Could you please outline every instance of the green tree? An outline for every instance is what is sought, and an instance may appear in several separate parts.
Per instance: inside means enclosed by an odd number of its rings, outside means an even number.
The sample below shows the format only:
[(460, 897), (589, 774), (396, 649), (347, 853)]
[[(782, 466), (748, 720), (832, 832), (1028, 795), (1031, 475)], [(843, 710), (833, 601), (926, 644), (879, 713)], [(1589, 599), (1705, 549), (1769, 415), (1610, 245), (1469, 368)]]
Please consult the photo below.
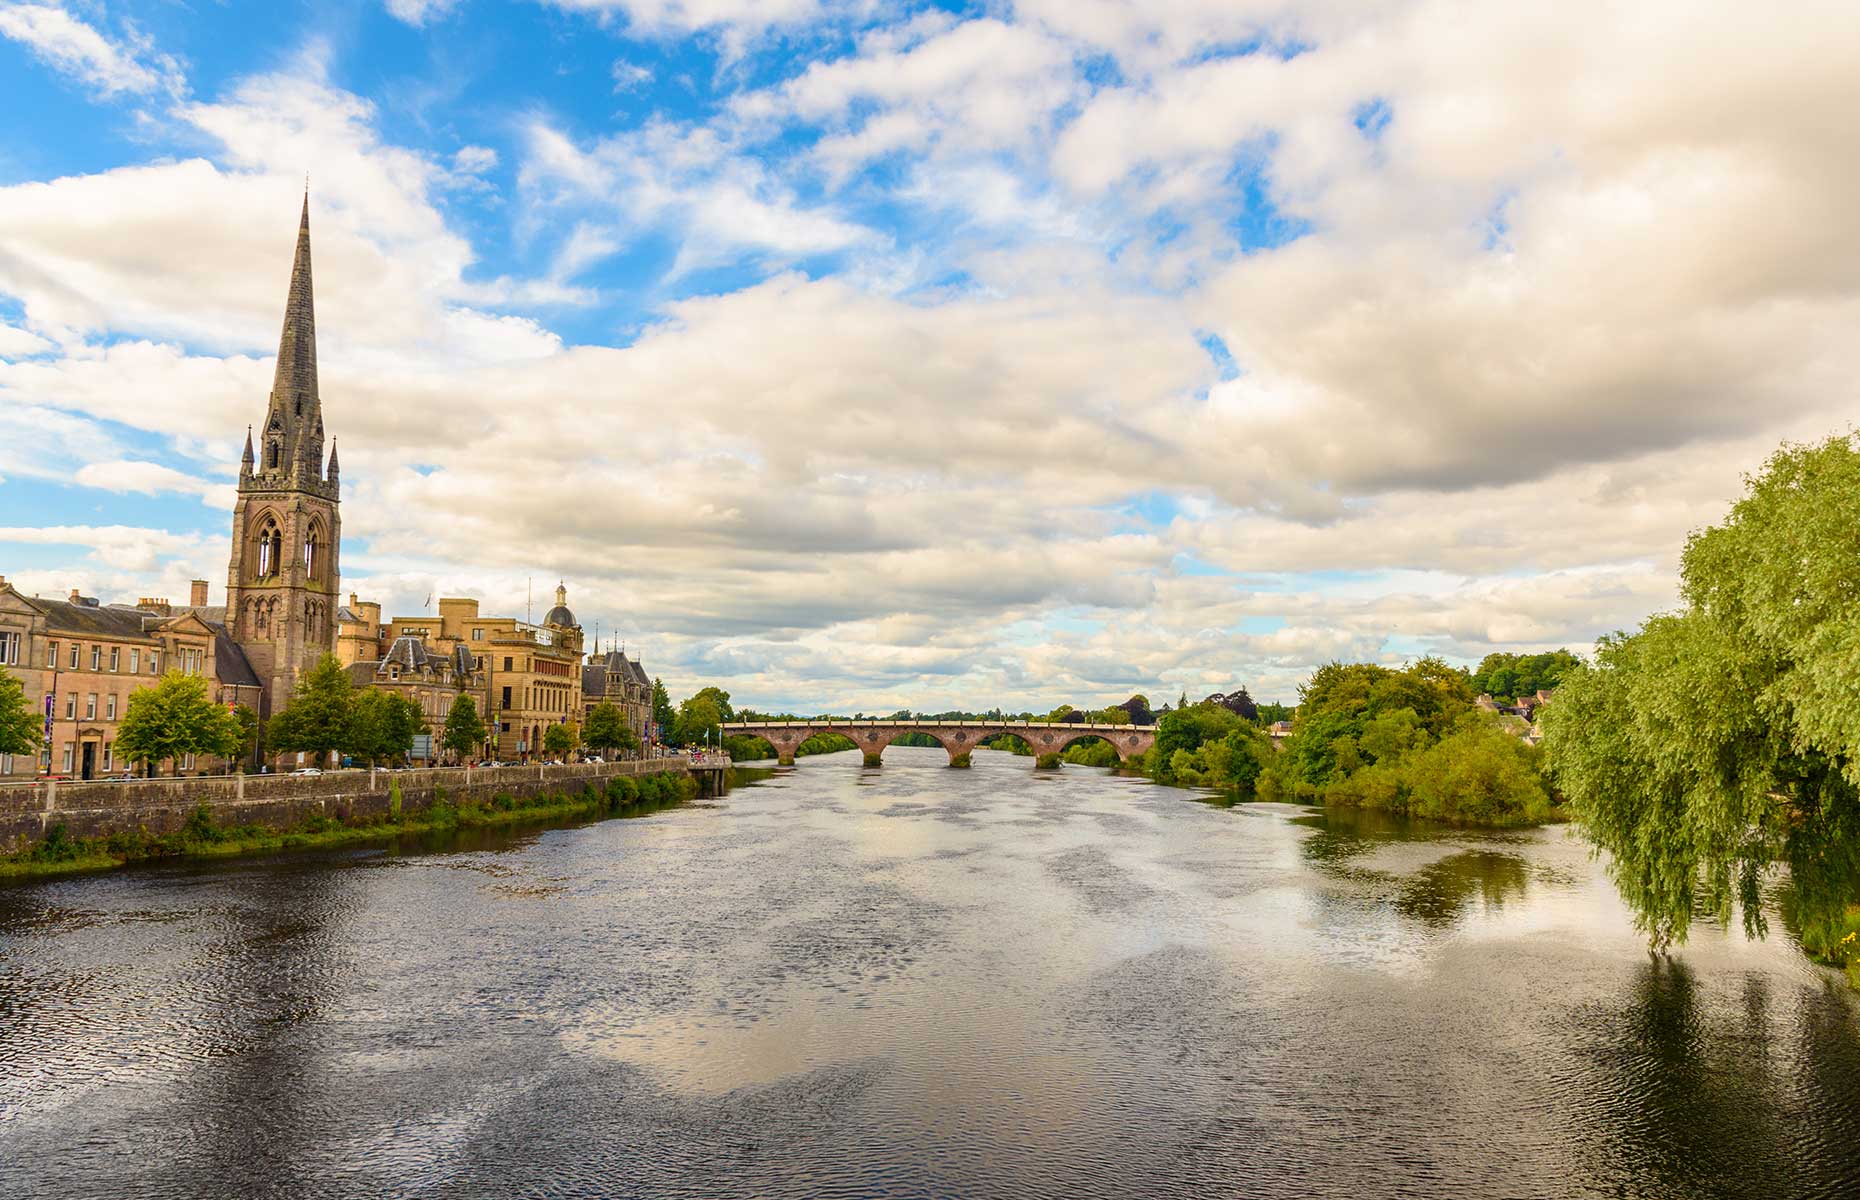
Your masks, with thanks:
[(428, 728), (424, 716), (418, 705), (398, 693), (383, 689), (366, 688), (355, 691), (350, 704), (349, 730), (339, 747), (345, 753), (372, 763), (404, 757), (411, 748), (414, 736)]
[(582, 732), (583, 743), (590, 749), (605, 754), (617, 752), (637, 753), (641, 748), (639, 739), (627, 723), (621, 710), (611, 702), (605, 700), (593, 706)]
[(1760, 896), (1763, 872), (1778, 859), (1790, 865), (1793, 909), (1805, 941), (1831, 946), (1860, 890), (1860, 704), (1860, 610), (1860, 453), (1851, 434), (1813, 446), (1785, 445), (1771, 458), (1721, 525), (1691, 536), (1682, 556), (1682, 612), (1652, 617), (1638, 633), (1603, 639), (1593, 665), (1567, 671), (1543, 720), (1552, 775), (1593, 842), (1608, 854), (1611, 876), (1655, 946), (1684, 940), (1694, 917), (1703, 912), (1726, 922), (1737, 912), (1753, 935), (1766, 929)]
[(705, 694), (716, 689), (706, 689), (682, 703), (675, 724), (674, 735), (670, 743), (679, 746), (700, 745), (708, 741), (717, 742), (719, 733), (718, 726), (724, 718), (722, 711), (714, 698)]
[(462, 759), (475, 755), (486, 740), (487, 730), (479, 715), (475, 702), (469, 694), (461, 693), (454, 701), (448, 713), (441, 737), (441, 748), (455, 757)]
[(673, 745), (672, 740), (677, 717), (668, 693), (660, 679), (655, 678), (653, 683), (652, 700), (652, 720), (658, 731), (659, 739)]
[(543, 734), (543, 747), (546, 752), (559, 756), (571, 753), (580, 742), (579, 733), (574, 725), (567, 723), (558, 723), (547, 726)]
[(1581, 659), (1564, 648), (1542, 654), (1530, 655), (1495, 653), (1486, 656), (1471, 676), (1470, 684), (1475, 694), (1489, 694), (1498, 699), (1507, 701), (1521, 697), (1533, 696), (1538, 690), (1554, 690), (1569, 670), (1581, 665)]
[[(731, 721), (736, 719), (730, 700), (730, 693), (713, 686), (708, 686), (699, 690), (692, 699), (697, 700), (707, 700), (715, 705), (722, 721)], [(908, 712), (903, 716), (908, 719)]]
[(0, 754), (28, 755), (37, 751), (40, 742), (42, 719), (32, 702), (26, 697), (21, 681), (9, 671), (0, 670)]
[(115, 752), (130, 762), (142, 762), (150, 775), (162, 761), (172, 760), (177, 764), (188, 754), (230, 757), (239, 753), (241, 730), (232, 712), (210, 699), (206, 679), (171, 670), (153, 687), (131, 693), (115, 742)]
[(232, 712), (240, 731), (240, 747), (238, 752), (241, 768), (259, 757), (262, 744), (262, 734), (260, 720), (257, 712), (249, 706), (239, 703)]
[(301, 677), (290, 701), (270, 722), (267, 738), (276, 750), (310, 752), (321, 764), (332, 753), (347, 749), (354, 732), (353, 717), (356, 689), (334, 655), (325, 655), (314, 668)]

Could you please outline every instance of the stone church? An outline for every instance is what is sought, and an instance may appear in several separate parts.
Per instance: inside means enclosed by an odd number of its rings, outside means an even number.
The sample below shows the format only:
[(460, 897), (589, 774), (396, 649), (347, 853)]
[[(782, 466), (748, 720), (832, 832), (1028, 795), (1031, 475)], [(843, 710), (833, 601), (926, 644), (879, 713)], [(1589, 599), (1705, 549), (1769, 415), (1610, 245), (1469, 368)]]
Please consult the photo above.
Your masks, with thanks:
[(248, 431), (239, 477), (226, 594), (225, 623), (262, 683), (269, 712), (289, 701), (299, 677), (335, 649), (340, 539), (338, 458), (333, 445), (324, 459), (325, 433), (318, 382), (308, 203), (305, 195), (272, 388), (257, 445)]

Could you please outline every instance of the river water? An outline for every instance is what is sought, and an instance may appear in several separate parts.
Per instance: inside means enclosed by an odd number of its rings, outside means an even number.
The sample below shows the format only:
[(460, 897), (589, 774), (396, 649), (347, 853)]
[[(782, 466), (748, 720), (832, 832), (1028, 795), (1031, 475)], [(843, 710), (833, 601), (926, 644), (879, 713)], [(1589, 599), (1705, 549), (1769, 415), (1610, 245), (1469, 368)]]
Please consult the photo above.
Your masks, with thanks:
[(893, 747), (875, 772), (851, 754), (810, 759), (714, 801), (592, 826), (500, 835), (440, 852), (365, 848), (0, 888), (0, 1196), (280, 1196), (1453, 1196), (1856, 1196), (1860, 1191), (1860, 1004), (1779, 937), (1760, 943), (1705, 927), (1672, 959), (1651, 959), (1585, 846), (1560, 828), (1488, 836), (1273, 805), (1214, 806), (1181, 792), (1079, 766), (1037, 774), (1027, 759), (978, 751), (972, 771), (947, 770), (943, 751)]

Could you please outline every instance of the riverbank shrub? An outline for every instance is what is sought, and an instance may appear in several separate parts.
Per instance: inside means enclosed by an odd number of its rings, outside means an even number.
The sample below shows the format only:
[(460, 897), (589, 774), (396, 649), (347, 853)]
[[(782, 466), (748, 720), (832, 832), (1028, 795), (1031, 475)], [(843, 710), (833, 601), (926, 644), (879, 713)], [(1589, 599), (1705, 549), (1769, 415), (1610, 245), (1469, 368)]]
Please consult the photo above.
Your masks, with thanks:
[(1113, 745), (1103, 739), (1094, 737), (1081, 740), (1066, 748), (1061, 757), (1064, 762), (1097, 767), (1116, 767), (1122, 765), (1122, 759)]
[(822, 732), (813, 734), (800, 743), (795, 752), (797, 757), (840, 752), (857, 749), (857, 745), (851, 738), (839, 733)]
[(1463, 823), (1500, 826), (1533, 823), (1551, 816), (1552, 807), (1533, 748), (1474, 706), (1475, 694), (1466, 673), (1430, 657), (1398, 670), (1368, 663), (1332, 663), (1318, 669), (1300, 690), (1301, 705), (1281, 752), (1268, 759), (1258, 781), (1258, 793), (1266, 798), (1370, 808)]
[(1208, 787), (1244, 794), (1253, 793), (1263, 770), (1274, 754), (1265, 731), (1233, 710), (1220, 704), (1205, 703), (1164, 713), (1158, 721), (1156, 743), (1142, 760), (1147, 775), (1161, 783), (1183, 786)]

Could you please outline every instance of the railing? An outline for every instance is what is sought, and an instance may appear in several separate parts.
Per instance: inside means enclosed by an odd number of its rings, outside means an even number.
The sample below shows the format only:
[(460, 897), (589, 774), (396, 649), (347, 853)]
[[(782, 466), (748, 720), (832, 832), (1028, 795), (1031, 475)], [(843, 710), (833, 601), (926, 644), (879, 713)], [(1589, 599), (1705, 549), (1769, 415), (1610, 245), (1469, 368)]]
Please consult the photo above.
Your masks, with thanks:
[(555, 765), (536, 763), (498, 767), (459, 766), (393, 769), (360, 767), (323, 769), (318, 775), (300, 775), (290, 772), (144, 777), (83, 780), (40, 778), (0, 784), (0, 796), (9, 797), (15, 807), (25, 802), (22, 793), (39, 795), (48, 809), (56, 804), (77, 805), (86, 792), (103, 793), (125, 789), (224, 794), (241, 800), (249, 790), (265, 793), (338, 791), (358, 786), (372, 792), (398, 779), (407, 787), (421, 787), (428, 783), (461, 784), (570, 780), (582, 778), (649, 774), (668, 770), (713, 769), (730, 764), (727, 755), (700, 756), (666, 755), (612, 761), (600, 764), (583, 762)]

